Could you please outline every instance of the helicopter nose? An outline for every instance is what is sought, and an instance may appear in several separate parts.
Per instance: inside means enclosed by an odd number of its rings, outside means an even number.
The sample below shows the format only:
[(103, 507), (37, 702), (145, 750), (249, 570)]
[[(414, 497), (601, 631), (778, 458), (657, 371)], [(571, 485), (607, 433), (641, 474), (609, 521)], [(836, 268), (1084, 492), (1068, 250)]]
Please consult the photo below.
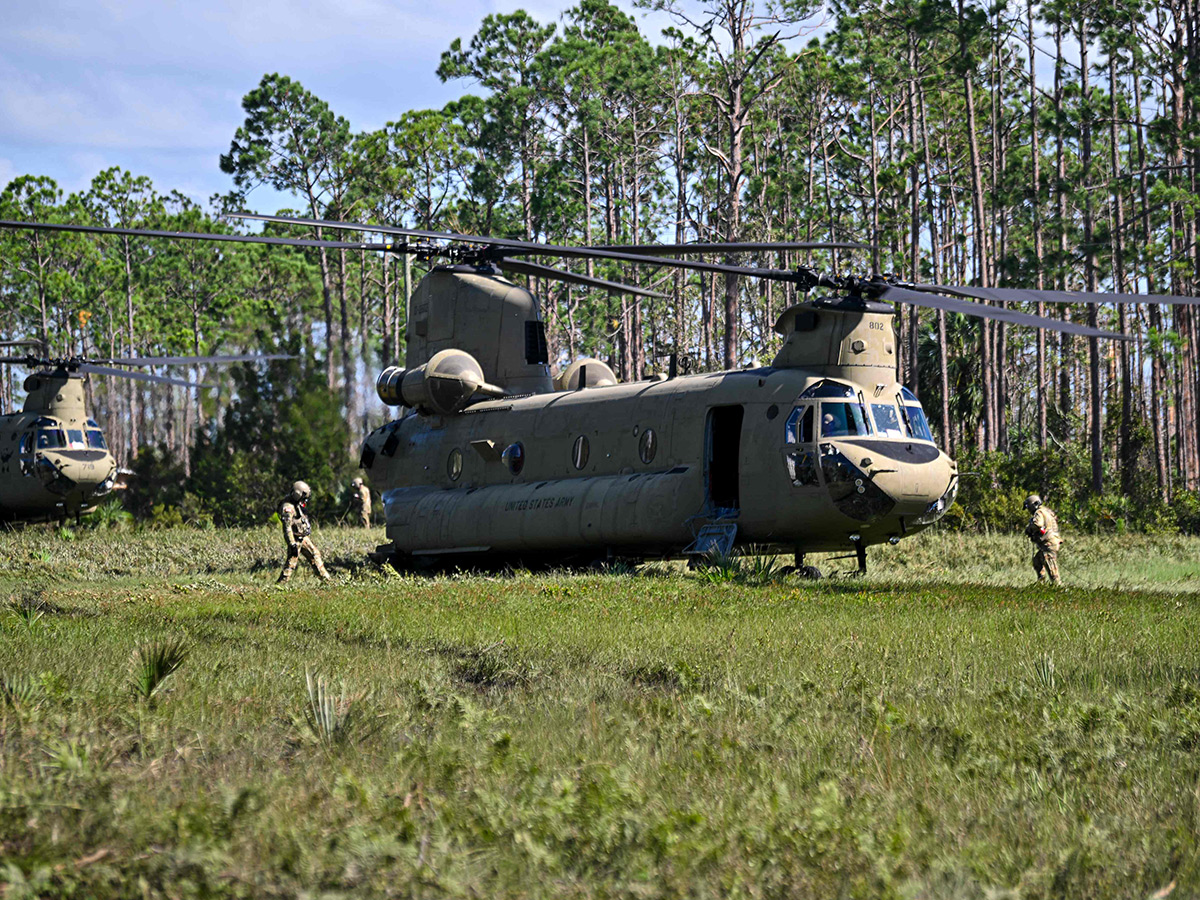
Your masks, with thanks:
[(107, 492), (105, 485), (111, 485), (115, 467), (112, 457), (105, 452), (92, 450), (65, 450), (52, 454), (43, 454), (37, 459), (36, 466), (37, 475), (47, 489), (53, 493), (63, 495), (78, 493), (86, 498)]
[(821, 463), (825, 482), (836, 505), (846, 514), (858, 519), (899, 518), (906, 524), (929, 524), (939, 518), (953, 501), (953, 496), (945, 500), (950, 488), (957, 486), (956, 464), (932, 445), (923, 443), (877, 442), (836, 442), (821, 445)]
[(914, 524), (930, 524), (938, 519), (953, 502), (953, 495), (947, 499), (947, 494), (957, 489), (957, 466), (945, 453), (927, 446), (921, 458), (880, 459), (864, 454), (866, 458), (860, 461), (875, 485), (896, 502), (891, 514)]

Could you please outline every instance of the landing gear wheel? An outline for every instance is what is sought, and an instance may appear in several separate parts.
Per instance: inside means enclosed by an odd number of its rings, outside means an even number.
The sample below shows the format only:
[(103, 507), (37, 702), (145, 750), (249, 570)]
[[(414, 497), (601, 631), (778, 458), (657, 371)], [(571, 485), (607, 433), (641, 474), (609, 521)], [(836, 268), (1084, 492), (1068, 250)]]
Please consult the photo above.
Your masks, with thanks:
[(807, 565), (805, 561), (806, 554), (798, 547), (795, 552), (795, 565), (786, 567), (782, 570), (782, 574), (789, 575), (795, 575), (806, 580), (820, 580), (823, 576), (822, 572), (816, 567), (811, 565)]

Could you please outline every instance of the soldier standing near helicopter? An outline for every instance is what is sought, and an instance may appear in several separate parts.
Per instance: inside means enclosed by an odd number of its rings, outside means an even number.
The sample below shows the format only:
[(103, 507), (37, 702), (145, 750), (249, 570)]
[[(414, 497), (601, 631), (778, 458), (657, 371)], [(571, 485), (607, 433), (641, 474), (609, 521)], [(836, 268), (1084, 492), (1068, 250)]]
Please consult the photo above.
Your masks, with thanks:
[(293, 482), (291, 493), (281, 503), (278, 509), (287, 548), (287, 556), (277, 583), (286, 583), (296, 569), (301, 553), (309, 561), (318, 577), (327, 584), (332, 578), (325, 568), (319, 551), (311, 539), (312, 527), (304, 509), (311, 494), (311, 488), (303, 481)]
[(359, 527), (369, 528), (371, 524), (371, 499), (370, 490), (364, 483), (362, 478), (356, 477), (351, 483), (350, 506), (351, 515), (357, 515)]
[(1048, 574), (1051, 583), (1058, 584), (1060, 580), (1057, 559), (1057, 553), (1062, 543), (1055, 514), (1043, 504), (1040, 496), (1033, 494), (1025, 500), (1024, 507), (1032, 515), (1025, 532), (1034, 545), (1033, 566), (1039, 582), (1044, 581)]

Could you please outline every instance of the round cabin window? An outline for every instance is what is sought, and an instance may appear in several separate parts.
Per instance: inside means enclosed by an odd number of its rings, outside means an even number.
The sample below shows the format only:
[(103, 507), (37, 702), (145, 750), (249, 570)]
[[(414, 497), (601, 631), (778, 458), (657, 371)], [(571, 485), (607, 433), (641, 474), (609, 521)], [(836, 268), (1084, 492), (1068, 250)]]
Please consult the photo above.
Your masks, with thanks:
[(461, 475), (463, 459), (461, 451), (457, 448), (453, 448), (450, 453), (447, 462), (447, 474), (452, 481), (457, 481)]
[(519, 441), (506, 447), (502, 454), (502, 460), (512, 475), (519, 475), (523, 468), (524, 460), (524, 451), (523, 446)]
[(590, 449), (588, 438), (583, 435), (579, 435), (575, 440), (572, 451), (572, 459), (574, 467), (578, 470), (582, 470), (586, 465), (589, 459)]
[(657, 447), (657, 440), (656, 435), (653, 429), (647, 428), (643, 432), (639, 441), (639, 456), (644, 464), (650, 464), (656, 455)]

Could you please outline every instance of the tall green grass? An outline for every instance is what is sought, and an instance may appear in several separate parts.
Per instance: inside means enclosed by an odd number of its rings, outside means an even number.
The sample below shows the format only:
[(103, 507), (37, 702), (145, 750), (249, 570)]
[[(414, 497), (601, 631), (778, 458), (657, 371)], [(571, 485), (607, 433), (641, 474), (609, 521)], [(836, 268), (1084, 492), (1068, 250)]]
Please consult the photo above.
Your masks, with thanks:
[[(316, 537), (340, 584), (326, 589), (301, 571), (286, 590), (274, 589), (278, 534), (267, 531), (127, 533), (106, 546), (87, 534), (64, 546), (50, 532), (4, 535), (12, 550), (0, 563), (0, 723), (0, 879), (10, 896), (547, 896), (1146, 897), (1174, 883), (1174, 897), (1200, 894), (1200, 604), (1193, 592), (1198, 543), (1179, 539), (1069, 544), (1062, 589), (1035, 586), (1020, 541), (932, 536), (872, 555), (870, 576), (801, 583), (748, 560), (729, 580), (655, 566), (647, 574), (400, 577), (376, 571), (360, 559), (380, 535), (324, 529)], [(130, 691), (131, 663), (170, 644), (188, 651), (145, 701)]]
[[(278, 528), (192, 530), (188, 528), (122, 533), (87, 529), (75, 532), (72, 541), (63, 540), (54, 529), (35, 527), (2, 534), (6, 553), (0, 556), (0, 585), (96, 581), (134, 584), (154, 578), (203, 586), (208, 579), (236, 585), (272, 584), (283, 562), (283, 543)], [(902, 541), (898, 546), (870, 547), (867, 582), (910, 584), (926, 580), (942, 583), (1022, 586), (1034, 581), (1029, 540), (1017, 535), (982, 536), (933, 530)], [(1068, 534), (1059, 560), (1065, 583), (1084, 588), (1132, 588), (1200, 592), (1200, 538), (1176, 536)], [(390, 576), (368, 563), (365, 554), (386, 541), (383, 529), (324, 528), (313, 535), (331, 571), (344, 579), (376, 579)], [(811, 554), (806, 561), (835, 577), (850, 574), (855, 568), (854, 559), (833, 559), (841, 554)], [(741, 559), (738, 572), (774, 570), (792, 562), (791, 557), (778, 556), (773, 564), (757, 555)], [(652, 572), (682, 572), (679, 563), (651, 563)], [(737, 580), (727, 566), (709, 580)], [(296, 577), (301, 583), (312, 574), (303, 566)]]

